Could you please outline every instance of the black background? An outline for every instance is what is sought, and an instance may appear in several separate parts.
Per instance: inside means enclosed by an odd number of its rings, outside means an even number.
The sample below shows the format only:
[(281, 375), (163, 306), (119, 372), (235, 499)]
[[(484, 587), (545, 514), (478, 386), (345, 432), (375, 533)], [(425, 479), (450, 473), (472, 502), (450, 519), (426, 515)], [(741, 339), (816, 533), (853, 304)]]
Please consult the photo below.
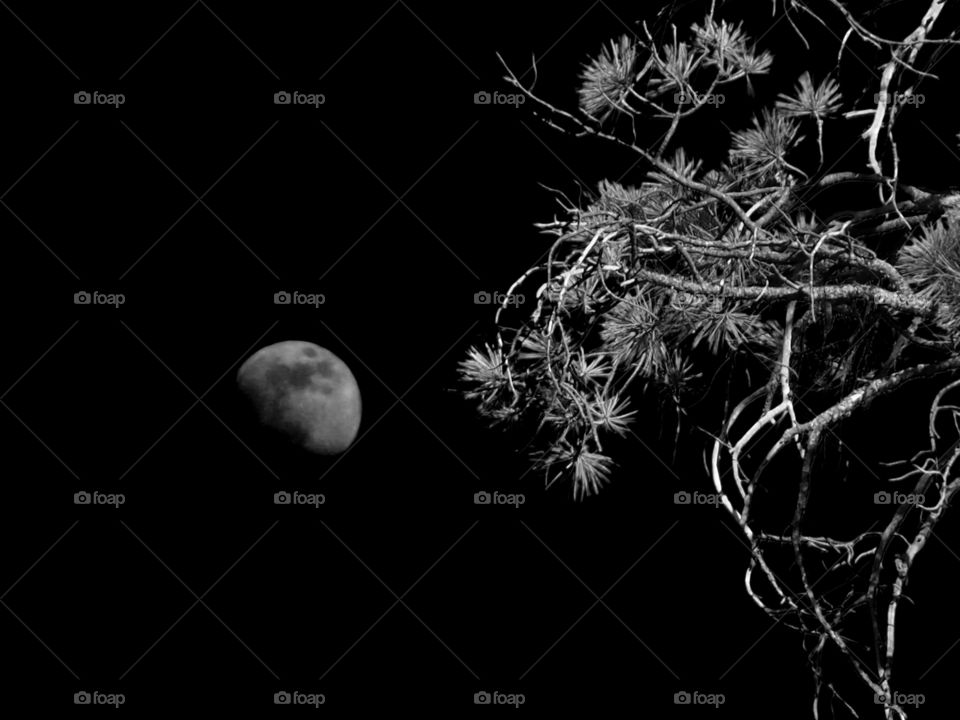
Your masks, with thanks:
[[(808, 716), (811, 687), (798, 637), (768, 620), (742, 592), (747, 550), (719, 510), (673, 504), (678, 489), (707, 489), (696, 453), (671, 460), (672, 417), (642, 416), (613, 483), (598, 496), (575, 504), (567, 486), (545, 490), (511, 438), (486, 430), (456, 392), (456, 362), (491, 329), (492, 311), (473, 302), (476, 291), (503, 290), (549, 246), (532, 226), (557, 212), (544, 183), (574, 194), (605, 176), (639, 183), (642, 170), (619, 152), (561, 137), (521, 108), (473, 103), (476, 91), (506, 91), (496, 51), (522, 72), (536, 53), (539, 91), (570, 108), (580, 63), (611, 37), (634, 28), (638, 3), (486, 3), (477, 7), (420, 3), (227, 3), (9, 3), (0, 10), (0, 53), (6, 94), (0, 220), (5, 258), (4, 478), (0, 517), (0, 652), (7, 666), (0, 704), (57, 712), (94, 710), (72, 705), (75, 691), (123, 692), (126, 713), (149, 708), (274, 711), (274, 692), (324, 693), (322, 712), (343, 716), (371, 709), (470, 711), (476, 691), (524, 693), (526, 710), (621, 707), (644, 716)], [(233, 380), (239, 363), (260, 346), (286, 339), (310, 339), (349, 363), (363, 392), (363, 422), (357, 443), (339, 458), (305, 460), (268, 442), (241, 411)], [(272, 495), (281, 489), (325, 494), (322, 508), (275, 506)], [(726, 695), (720, 711), (672, 704), (680, 689)], [(76, 506), (72, 494), (82, 490), (125, 494), (121, 509)], [(324, 293), (320, 309), (274, 305), (276, 290)], [(475, 491), (524, 493), (521, 508), (475, 506)], [(279, 90), (324, 93), (321, 108), (274, 105)], [(125, 294), (121, 308), (73, 305), (80, 290)], [(75, 91), (125, 94), (120, 108), (73, 105)], [(925, 682), (948, 682), (954, 658), (948, 655)], [(952, 647), (947, 632), (925, 656), (931, 661)]]

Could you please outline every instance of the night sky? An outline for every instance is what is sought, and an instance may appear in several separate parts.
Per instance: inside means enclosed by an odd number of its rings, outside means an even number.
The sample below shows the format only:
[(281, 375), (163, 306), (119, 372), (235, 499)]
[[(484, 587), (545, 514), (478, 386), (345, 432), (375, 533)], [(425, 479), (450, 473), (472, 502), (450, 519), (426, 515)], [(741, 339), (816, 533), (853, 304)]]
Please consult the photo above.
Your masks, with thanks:
[[(547, 186), (579, 198), (604, 178), (639, 184), (645, 171), (636, 159), (594, 141), (564, 137), (535, 118), (529, 106), (475, 105), (477, 92), (509, 92), (496, 52), (530, 82), (535, 54), (538, 93), (573, 110), (581, 64), (611, 38), (636, 28), (638, 2), (445, 5), (416, 2), (338, 4), (335, 16), (321, 3), (98, 3), (55, 7), (11, 0), (0, 11), (0, 54), (6, 97), (0, 229), (5, 239), (4, 492), (0, 507), (0, 654), (8, 667), (0, 705), (73, 713), (75, 692), (123, 693), (127, 713), (144, 709), (276, 712), (274, 693), (324, 694), (323, 711), (343, 717), (370, 710), (471, 712), (475, 692), (522, 694), (527, 712), (578, 708), (604, 715), (617, 706), (640, 717), (808, 717), (812, 687), (799, 634), (773, 624), (742, 589), (749, 552), (722, 509), (676, 505), (675, 492), (710, 491), (700, 451), (707, 436), (687, 429), (673, 458), (674, 418), (641, 401), (633, 435), (619, 446), (613, 482), (597, 496), (575, 503), (568, 484), (547, 489), (524, 457), (525, 437), (488, 429), (458, 393), (456, 367), (470, 346), (491, 339), (492, 309), (474, 302), (476, 292), (503, 291), (550, 247), (533, 225), (560, 213)], [(314, 341), (348, 363), (364, 397), (360, 436), (350, 451), (336, 458), (306, 457), (267, 437), (245, 412), (234, 381), (238, 365), (260, 347), (286, 339)], [(903, 609), (919, 634), (905, 637), (899, 669), (910, 686), (948, 703), (960, 626), (942, 580), (958, 570), (949, 520), (915, 572), (919, 612)], [(778, 56), (772, 77), (734, 88), (718, 119), (692, 124), (676, 141), (711, 163), (724, 157), (728, 132), (748, 125), (757, 100), (774, 99), (809, 65), (817, 78), (833, 65), (836, 39), (821, 30), (809, 54), (784, 22), (761, 41)], [(956, 183), (955, 134), (960, 128), (932, 88), (921, 118), (907, 117), (902, 177), (940, 189)], [(909, 417), (888, 404), (886, 418), (851, 427), (850, 443), (866, 458), (886, 459), (925, 422), (922, 405)], [(723, 693), (721, 709), (676, 707), (674, 692)], [(862, 87), (876, 60), (860, 46), (843, 89)], [(477, 492), (523, 494), (520, 507), (475, 505)], [(320, 507), (275, 505), (277, 492), (324, 495)], [(275, 305), (280, 291), (324, 294), (322, 305)], [(75, 505), (78, 491), (125, 497), (121, 507)], [(277, 91), (324, 95), (323, 104), (275, 105)], [(77, 292), (123, 295), (122, 306), (74, 304)], [(77, 92), (124, 95), (123, 105), (74, 104)], [(854, 149), (836, 169), (863, 169), (864, 154)], [(747, 26), (769, 28), (769, 2), (764, 8)], [(939, 65), (945, 82), (953, 82), (955, 57)], [(854, 468), (851, 483), (871, 481)]]

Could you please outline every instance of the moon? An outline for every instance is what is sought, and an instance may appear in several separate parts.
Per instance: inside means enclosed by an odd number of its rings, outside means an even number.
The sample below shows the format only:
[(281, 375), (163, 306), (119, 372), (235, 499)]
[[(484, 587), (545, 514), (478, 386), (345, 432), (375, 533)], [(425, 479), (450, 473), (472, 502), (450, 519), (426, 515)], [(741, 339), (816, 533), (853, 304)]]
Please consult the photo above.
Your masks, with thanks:
[(361, 399), (358, 385), (348, 366), (330, 351), (310, 342), (291, 340), (276, 343), (259, 349), (242, 364), (237, 374), (237, 383), (240, 390), (251, 402), (262, 424), (280, 433), (295, 444), (312, 453), (323, 455), (336, 455), (347, 449), (356, 437), (361, 419)]

